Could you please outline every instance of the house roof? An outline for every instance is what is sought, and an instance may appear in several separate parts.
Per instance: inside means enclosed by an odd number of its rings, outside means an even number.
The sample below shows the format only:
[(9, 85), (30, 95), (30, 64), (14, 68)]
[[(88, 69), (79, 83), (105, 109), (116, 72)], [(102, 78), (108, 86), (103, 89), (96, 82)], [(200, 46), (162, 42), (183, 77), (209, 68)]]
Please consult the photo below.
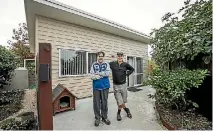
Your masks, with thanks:
[(57, 97), (64, 91), (66, 90), (67, 91), (73, 96), (76, 98), (78, 98), (73, 94), (65, 87), (61, 84), (59, 84), (53, 89), (52, 94), (52, 101), (54, 102)]
[(137, 31), (112, 21), (103, 18), (89, 13), (73, 7), (64, 4), (56, 1), (54, 0), (24, 0), (25, 5), (25, 9), (27, 22), (29, 35), (30, 45), (31, 52), (35, 52), (35, 19), (36, 15), (40, 15), (42, 16), (51, 18), (62, 21), (72, 23), (86, 27), (102, 31), (116, 35), (145, 43), (145, 44), (149, 44), (150, 40), (149, 36)]

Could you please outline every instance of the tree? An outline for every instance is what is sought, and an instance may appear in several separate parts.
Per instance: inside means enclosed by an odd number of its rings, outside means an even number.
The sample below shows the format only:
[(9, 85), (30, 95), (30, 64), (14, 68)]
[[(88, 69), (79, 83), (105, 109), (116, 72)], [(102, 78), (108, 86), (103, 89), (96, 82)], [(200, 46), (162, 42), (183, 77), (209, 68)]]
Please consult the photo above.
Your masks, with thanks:
[(17, 65), (17, 61), (16, 56), (13, 52), (0, 45), (0, 88), (1, 88), (5, 85), (9, 83), (7, 82), (10, 82), (11, 77), (11, 73), (13, 72)]
[[(159, 67), (154, 69), (150, 74), (149, 79), (146, 83), (148, 85), (152, 85), (156, 90), (155, 96), (157, 101), (162, 104), (171, 108), (175, 106), (179, 109), (185, 110), (190, 109), (193, 107), (197, 108), (201, 104), (201, 100), (196, 102), (192, 102), (193, 97), (200, 97), (201, 93), (196, 93), (191, 89), (198, 88), (202, 88), (201, 85), (206, 78), (209, 74), (208, 70), (211, 70), (205, 66), (213, 62), (211, 61), (212, 55), (212, 0), (196, 0), (196, 2), (191, 2), (190, 0), (186, 0), (183, 7), (176, 13), (168, 13), (163, 16), (161, 21), (165, 23), (165, 25), (158, 29), (154, 29), (150, 36), (152, 36), (151, 45), (153, 49), (153, 58)], [(168, 66), (169, 70), (164, 70), (165, 66)], [(182, 17), (178, 17), (179, 14)]]
[(28, 57), (31, 57), (35, 54), (30, 53), (29, 41), (27, 28), (27, 24), (25, 23), (20, 23), (18, 28), (17, 29), (13, 29), (13, 33), (12, 40), (9, 40), (8, 43), (10, 45), (10, 49), (21, 58), (22, 63), (24, 59)]
[[(152, 33), (151, 32), (152, 37), (152, 41), (153, 55), (154, 60), (161, 66), (166, 64), (171, 63), (182, 60), (185, 62), (193, 61), (196, 57), (201, 56), (204, 62), (207, 64), (211, 62), (212, 52), (212, 0), (197, 0), (194, 4), (190, 0), (184, 1), (184, 7), (181, 8), (177, 14), (173, 13), (168, 13), (162, 17), (162, 21), (166, 23), (164, 26), (158, 29), (154, 29)], [(176, 16), (182, 14), (182, 18), (181, 19)]]

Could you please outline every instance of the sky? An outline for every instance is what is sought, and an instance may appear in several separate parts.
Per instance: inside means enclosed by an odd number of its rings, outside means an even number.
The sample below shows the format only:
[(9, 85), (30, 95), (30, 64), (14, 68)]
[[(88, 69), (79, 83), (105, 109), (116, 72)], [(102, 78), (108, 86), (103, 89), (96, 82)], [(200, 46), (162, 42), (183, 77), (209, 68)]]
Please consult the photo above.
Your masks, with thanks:
[[(119, 23), (128, 27), (149, 35), (153, 28), (158, 28), (163, 26), (161, 19), (164, 14), (168, 12), (172, 12), (176, 13), (184, 4), (184, 0), (56, 0), (63, 3), (80, 9), (85, 11), (102, 17), (113, 21)], [(12, 32), (13, 28), (17, 28), (19, 23), (27, 22), (26, 21), (24, 6), (24, 0), (0, 0), (0, 45), (7, 45), (7, 41), (11, 39), (13, 33)], [(150, 46), (149, 49), (150, 52)]]

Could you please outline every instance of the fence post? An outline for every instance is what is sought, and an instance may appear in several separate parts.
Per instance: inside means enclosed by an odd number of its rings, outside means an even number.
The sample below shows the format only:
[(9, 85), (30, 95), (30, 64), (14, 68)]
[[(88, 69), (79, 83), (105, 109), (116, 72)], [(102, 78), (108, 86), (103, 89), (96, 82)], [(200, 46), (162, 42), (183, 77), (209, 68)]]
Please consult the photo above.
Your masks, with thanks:
[(51, 75), (52, 77), (51, 70), (52, 70), (51, 66), (51, 44), (47, 43), (39, 43), (39, 50), (38, 55), (36, 59), (38, 59), (37, 62), (38, 83), (37, 99), (38, 109), (38, 114), (39, 130), (53, 130), (53, 126), (52, 103), (52, 80)]

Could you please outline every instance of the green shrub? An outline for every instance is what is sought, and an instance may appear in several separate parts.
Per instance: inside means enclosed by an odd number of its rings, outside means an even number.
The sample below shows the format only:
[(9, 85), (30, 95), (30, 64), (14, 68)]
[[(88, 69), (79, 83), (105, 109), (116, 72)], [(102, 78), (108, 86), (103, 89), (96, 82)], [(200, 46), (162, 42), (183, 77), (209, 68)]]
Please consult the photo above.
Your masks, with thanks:
[(11, 51), (0, 45), (0, 88), (3, 88), (3, 86), (8, 84), (10, 82), (12, 73), (16, 67), (17, 65), (16, 57), (14, 53)]
[(207, 74), (207, 70), (197, 70), (179, 69), (171, 71), (165, 71), (158, 69), (156, 69), (152, 71), (152, 72), (149, 79), (146, 83), (148, 85), (152, 85), (152, 87), (156, 89), (156, 93), (155, 96), (158, 102), (165, 106), (170, 107), (176, 106), (177, 109), (184, 109), (182, 110), (192, 107), (198, 107), (198, 105), (190, 100), (187, 99), (187, 91), (188, 91), (192, 88), (198, 88), (202, 83), (204, 79)]
[(0, 129), (5, 130), (37, 130), (37, 122), (35, 118), (33, 119), (21, 121), (16, 120), (15, 118), (10, 118), (12, 119), (8, 119), (0, 123)]
[(24, 90), (12, 90), (10, 91), (1, 91), (0, 94), (0, 121), (5, 119), (17, 112), (22, 108), (22, 104), (23, 98), (25, 93)]
[(23, 90), (13, 90), (9, 91), (0, 91), (0, 106), (3, 104), (18, 103), (20, 103), (23, 99), (23, 98), (25, 91)]

